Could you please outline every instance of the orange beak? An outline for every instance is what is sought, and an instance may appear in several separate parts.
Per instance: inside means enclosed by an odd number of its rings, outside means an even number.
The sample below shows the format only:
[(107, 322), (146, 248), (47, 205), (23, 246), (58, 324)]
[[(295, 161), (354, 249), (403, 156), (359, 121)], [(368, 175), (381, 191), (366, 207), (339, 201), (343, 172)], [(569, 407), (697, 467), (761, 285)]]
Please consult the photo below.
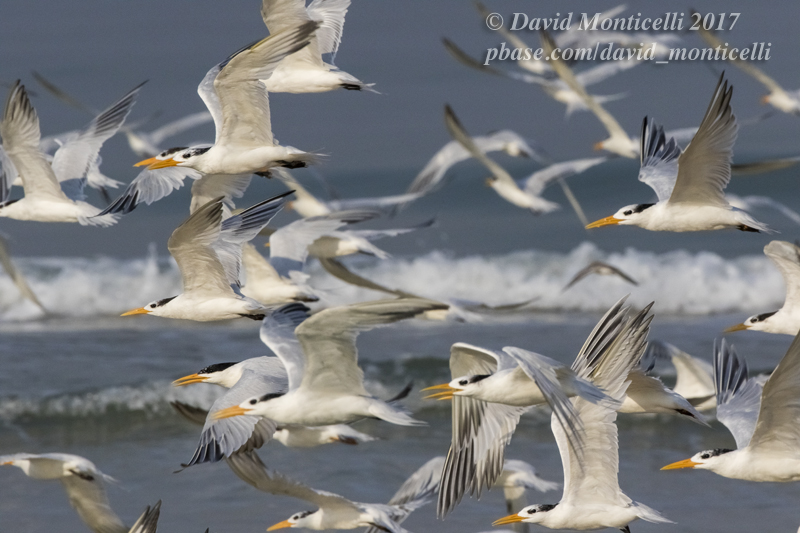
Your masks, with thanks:
[(177, 166), (179, 162), (174, 160), (170, 158), (171, 159), (158, 160), (150, 164), (147, 168), (147, 170), (153, 170), (157, 169)]
[(267, 527), (267, 531), (271, 531), (284, 528), (291, 528), (292, 524), (287, 520), (285, 520), (272, 526), (268, 528)]
[(172, 382), (172, 385), (178, 387), (198, 383), (203, 383), (209, 378), (201, 376), (197, 374), (192, 374), (180, 378)]
[(760, 102), (762, 105), (767, 104), (768, 104), (770, 99), (770, 95), (765, 95), (761, 97)]
[(743, 323), (726, 328), (723, 332), (728, 333), (732, 332), (739, 331), (747, 330), (749, 328)]
[(495, 526), (509, 524), (513, 523), (522, 522), (524, 519), (517, 514), (512, 514), (499, 519), (493, 522), (492, 525)]
[(697, 465), (702, 463), (697, 463), (689, 459), (684, 460), (676, 462), (661, 468), (661, 470), (666, 470), (686, 468), (693, 468)]
[(601, 140), (600, 142), (596, 142), (593, 146), (593, 149), (596, 151), (600, 151), (604, 149), (603, 143)]
[(453, 398), (453, 393), (458, 391), (460, 389), (452, 388), (448, 383), (444, 383), (446, 384), (437, 385), (426, 388), (421, 390), (420, 392), (428, 391), (433, 390), (443, 390), (443, 392), (435, 393), (424, 397), (424, 399), (431, 399), (448, 400)]
[(142, 314), (146, 314), (150, 313), (150, 311), (144, 308), (138, 308), (126, 312), (120, 315), (121, 316), (126, 316)]
[(139, 162), (133, 165), (135, 167), (147, 166), (155, 163), (159, 161), (160, 160), (156, 157), (153, 157), (146, 159)]
[[(211, 419), (216, 420), (238, 416), (247, 414), (248, 411), (238, 406), (234, 406), (224, 409), (218, 410), (211, 414)], [(288, 525), (283, 527), (289, 527)]]
[(585, 229), (589, 229), (596, 228), (608, 225), (615, 225), (620, 223), (621, 219), (616, 219), (613, 215), (608, 217), (604, 218), (594, 222), (586, 226)]

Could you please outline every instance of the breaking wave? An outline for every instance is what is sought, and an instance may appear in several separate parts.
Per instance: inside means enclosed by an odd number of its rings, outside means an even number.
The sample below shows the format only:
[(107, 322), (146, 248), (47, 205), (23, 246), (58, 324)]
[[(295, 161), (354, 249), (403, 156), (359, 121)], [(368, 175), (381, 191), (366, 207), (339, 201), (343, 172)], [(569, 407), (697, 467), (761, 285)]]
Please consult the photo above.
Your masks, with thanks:
[[(354, 272), (384, 285), (440, 300), (461, 299), (500, 305), (532, 300), (531, 308), (550, 311), (604, 311), (622, 295), (631, 293), (631, 303), (641, 306), (655, 299), (659, 313), (707, 314), (735, 312), (753, 312), (774, 309), (783, 301), (785, 290), (780, 274), (764, 255), (750, 255), (729, 259), (710, 252), (673, 251), (665, 253), (646, 252), (630, 248), (621, 253), (607, 253), (588, 243), (583, 243), (568, 253), (528, 250), (503, 255), (455, 257), (438, 251), (414, 258), (392, 258), (381, 261), (370, 258), (344, 259)], [(158, 258), (153, 252), (147, 258), (128, 260), (109, 258), (34, 258), (17, 260), (18, 267), (41, 302), (51, 314), (75, 317), (113, 315), (156, 299), (180, 293), (181, 283), (177, 268), (171, 258)], [(333, 305), (376, 297), (378, 293), (346, 285), (330, 276), (315, 263), (310, 268), (310, 285), (319, 289), (324, 304)], [(9, 277), (0, 274), (0, 321), (19, 321), (43, 317), (44, 313), (22, 297)], [(595, 259), (615, 265), (639, 283), (637, 287), (611, 276), (590, 276), (566, 291), (562, 290), (575, 273)]]

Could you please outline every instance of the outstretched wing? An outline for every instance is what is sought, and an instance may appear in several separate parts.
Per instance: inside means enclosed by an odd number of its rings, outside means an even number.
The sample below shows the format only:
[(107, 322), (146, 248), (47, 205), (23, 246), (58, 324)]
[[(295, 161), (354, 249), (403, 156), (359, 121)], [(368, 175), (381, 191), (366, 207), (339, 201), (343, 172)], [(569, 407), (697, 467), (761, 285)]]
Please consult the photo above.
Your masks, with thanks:
[(678, 172), (674, 188), (669, 198), (669, 203), (696, 203), (723, 206), (728, 205), (723, 192), (730, 179), (733, 148), (737, 135), (738, 127), (730, 105), (733, 88), (729, 86), (722, 73), (700, 127), (692, 140), (678, 159)]
[(784, 241), (773, 241), (764, 247), (764, 252), (773, 262), (778, 268), (784, 280), (786, 287), (786, 296), (783, 309), (789, 312), (800, 306), (800, 247)]
[(762, 389), (755, 380), (748, 378), (748, 370), (746, 360), (738, 355), (732, 346), (723, 339), (715, 348), (713, 370), (713, 376), (715, 385), (717, 404), (717, 419), (729, 429), (733, 436), (739, 449), (748, 446), (756, 426), (762, 399)]
[(645, 116), (642, 127), (640, 150), (640, 169), (638, 179), (652, 188), (655, 192), (659, 202), (668, 200), (675, 186), (679, 168), (678, 163), (682, 151), (673, 138), (667, 140), (663, 128)]
[(348, 394), (357, 394), (368, 395), (363, 384), (363, 372), (357, 363), (356, 338), (360, 332), (413, 317), (426, 311), (447, 308), (442, 304), (428, 300), (413, 298), (402, 298), (391, 300), (379, 300), (326, 309), (312, 316), (296, 328), (295, 332), (305, 355), (305, 371), (300, 387), (310, 389), (342, 392)]

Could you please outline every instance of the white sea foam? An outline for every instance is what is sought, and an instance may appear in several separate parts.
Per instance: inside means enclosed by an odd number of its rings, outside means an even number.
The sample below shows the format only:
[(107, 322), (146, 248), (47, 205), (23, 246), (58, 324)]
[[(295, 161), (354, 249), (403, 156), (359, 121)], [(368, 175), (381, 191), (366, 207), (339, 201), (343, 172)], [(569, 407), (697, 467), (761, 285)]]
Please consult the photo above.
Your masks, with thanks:
[[(497, 256), (473, 256), (455, 258), (440, 252), (433, 252), (417, 258), (373, 261), (351, 268), (361, 275), (384, 285), (436, 299), (460, 298), (499, 305), (534, 299), (532, 308), (559, 311), (604, 311), (623, 295), (630, 293), (630, 303), (641, 306), (655, 300), (657, 312), (666, 313), (706, 314), (777, 309), (782, 304), (785, 288), (779, 272), (764, 255), (755, 255), (726, 259), (714, 253), (677, 251), (660, 254), (629, 249), (622, 253), (606, 253), (589, 243), (583, 243), (567, 254), (532, 250)], [(614, 276), (589, 276), (566, 291), (562, 290), (577, 272), (596, 259), (617, 266), (640, 284), (636, 287)], [(376, 293), (326, 282), (325, 287), (341, 287), (324, 294), (328, 302), (354, 301)]]
[[(457, 298), (499, 305), (535, 299), (532, 308), (556, 311), (603, 311), (624, 294), (631, 293), (631, 304), (642, 305), (654, 300), (659, 313), (708, 314), (730, 312), (761, 312), (775, 309), (781, 305), (785, 292), (780, 274), (764, 255), (753, 255), (727, 259), (713, 253), (677, 251), (659, 254), (629, 249), (622, 253), (607, 253), (586, 242), (567, 254), (532, 250), (515, 252), (507, 255), (454, 257), (439, 251), (414, 258), (392, 258), (384, 260), (345, 259), (353, 271), (384, 285), (440, 300)], [(102, 257), (91, 259), (55, 258), (18, 259), (19, 267), (44, 305), (52, 314), (84, 317), (113, 315), (180, 292), (180, 277), (174, 262), (168, 258), (157, 258), (152, 254), (146, 259), (124, 260)], [(314, 263), (310, 268), (312, 286), (319, 289), (324, 304), (333, 305), (376, 297), (377, 293), (345, 285), (329, 276)], [(42, 316), (36, 307), (23, 299), (7, 276), (0, 275), (0, 319), (6, 321), (25, 320)], [(593, 260), (606, 261), (621, 269), (640, 283), (637, 287), (611, 276), (593, 276), (583, 280), (567, 291), (561, 291), (575, 273)]]

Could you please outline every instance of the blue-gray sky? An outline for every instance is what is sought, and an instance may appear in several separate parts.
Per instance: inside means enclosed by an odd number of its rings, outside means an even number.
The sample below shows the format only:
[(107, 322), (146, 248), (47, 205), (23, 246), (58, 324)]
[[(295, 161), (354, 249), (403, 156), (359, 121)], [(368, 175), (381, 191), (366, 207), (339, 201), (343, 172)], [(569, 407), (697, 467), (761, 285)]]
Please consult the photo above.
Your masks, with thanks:
[[(353, 0), (336, 64), (367, 82), (373, 82), (382, 95), (344, 91), (313, 95), (272, 95), (273, 131), (282, 143), (330, 154), (319, 170), (343, 183), (356, 175), (359, 188), (344, 187), (346, 194), (354, 194), (361, 186), (370, 192), (398, 193), (448, 137), (442, 121), (442, 106), (449, 102), (472, 134), (509, 127), (539, 142), (558, 159), (590, 156), (592, 144), (606, 135), (593, 116), (581, 112), (566, 122), (563, 108), (534, 87), (472, 71), (451, 59), (440, 43), (445, 36), (476, 56), (500, 42), (500, 36), (488, 29), (471, 2), (459, 0), (370, 2)], [(104, 107), (143, 80), (148, 79), (131, 119), (162, 111), (155, 125), (204, 108), (195, 88), (207, 70), (237, 48), (266, 35), (257, 0), (237, 1), (76, 0), (69, 2), (36, 2), (4, 0), (0, 13), (0, 82), (20, 78), (36, 91), (30, 70), (36, 70), (94, 107)], [(643, 65), (594, 87), (599, 95), (627, 91), (628, 98), (607, 105), (627, 130), (637, 132), (643, 116), (648, 113), (669, 127), (697, 126), (717, 79), (712, 70), (698, 61), (659, 66)], [(735, 29), (726, 36), (731, 43), (771, 42), (772, 59), (759, 65), (790, 90), (800, 86), (800, 64), (796, 23), (800, 10), (794, 2), (753, 2), (705, 1), (694, 4), (700, 12), (742, 12)], [(797, 151), (798, 118), (782, 115), (761, 124), (742, 129), (736, 148), (737, 156), (782, 155)], [(510, 19), (515, 10), (538, 16), (607, 9), (617, 2), (487, 0), (488, 7)], [(34, 103), (40, 115), (44, 135), (81, 126), (87, 118), (40, 92)], [(733, 106), (741, 119), (767, 110), (757, 102), (765, 90), (734, 67), (720, 63), (715, 67), (727, 69), (735, 89)], [(113, 139), (103, 151), (104, 172), (127, 182), (137, 174), (131, 165), (137, 160), (120, 139)], [(682, 2), (628, 2), (630, 13), (656, 16), (666, 11), (689, 11)], [(121, 235), (134, 235), (138, 230), (112, 230), (115, 234), (83, 229), (83, 233), (119, 251)], [(212, 126), (193, 131), (184, 142), (212, 139)], [(33, 236), (43, 231), (14, 224), (8, 232)], [(67, 237), (52, 246), (52, 254), (68, 254)], [(686, 46), (703, 46), (692, 31), (683, 36)], [(77, 235), (74, 229), (50, 229), (46, 235)], [(529, 32), (520, 35), (535, 46), (539, 38)], [(43, 253), (23, 241), (27, 255)]]

